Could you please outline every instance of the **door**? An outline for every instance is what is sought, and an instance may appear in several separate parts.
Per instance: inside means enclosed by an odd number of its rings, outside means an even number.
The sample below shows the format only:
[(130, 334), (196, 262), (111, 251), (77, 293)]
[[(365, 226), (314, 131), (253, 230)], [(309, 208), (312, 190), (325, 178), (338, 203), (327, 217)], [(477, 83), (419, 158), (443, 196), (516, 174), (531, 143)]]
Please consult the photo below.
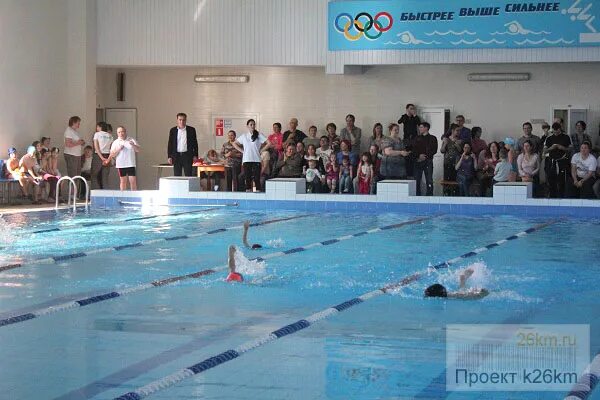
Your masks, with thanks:
[(578, 121), (582, 121), (587, 122), (587, 109), (582, 107), (574, 107), (570, 106), (559, 107), (554, 107), (552, 111), (552, 122), (556, 118), (560, 118), (564, 121), (564, 125), (565, 133), (570, 135), (574, 133), (576, 124)]
[[(438, 151), (435, 155), (433, 161), (433, 179), (434, 183), (443, 180), (443, 154), (440, 153), (439, 148), (441, 147), (442, 137), (445, 132), (446, 116), (449, 111), (444, 108), (424, 108), (419, 110), (418, 114), (422, 121), (426, 121), (431, 125), (430, 134), (434, 135), (438, 140)], [(439, 196), (443, 193), (440, 185), (434, 185), (434, 195)], [(425, 190), (423, 178), (422, 186), (423, 194)]]
[(112, 125), (113, 129), (113, 135), (116, 135), (117, 126), (121, 126), (125, 127), (128, 136), (138, 140), (137, 129), (137, 109), (133, 108), (106, 108), (105, 111), (106, 122)]

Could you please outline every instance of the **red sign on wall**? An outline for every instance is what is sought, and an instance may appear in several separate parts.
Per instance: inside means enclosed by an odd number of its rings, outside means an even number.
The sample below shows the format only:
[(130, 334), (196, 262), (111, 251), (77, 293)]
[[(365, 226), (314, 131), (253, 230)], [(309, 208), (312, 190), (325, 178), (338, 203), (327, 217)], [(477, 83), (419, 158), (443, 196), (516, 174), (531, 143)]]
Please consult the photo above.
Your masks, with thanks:
[(216, 119), (215, 126), (215, 135), (218, 136), (223, 136), (224, 134), (224, 120), (222, 119)]

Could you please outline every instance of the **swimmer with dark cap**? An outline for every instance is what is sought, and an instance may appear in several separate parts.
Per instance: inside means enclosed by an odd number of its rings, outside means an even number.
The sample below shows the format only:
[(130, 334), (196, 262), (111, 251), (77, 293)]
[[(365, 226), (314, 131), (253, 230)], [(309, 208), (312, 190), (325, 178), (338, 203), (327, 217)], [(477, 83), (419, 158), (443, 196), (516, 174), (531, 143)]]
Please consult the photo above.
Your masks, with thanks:
[(262, 249), (262, 246), (259, 244), (254, 244), (250, 245), (247, 239), (250, 223), (249, 221), (245, 221), (243, 227), (243, 242), (244, 246), (250, 249), (255, 250)]
[(240, 273), (236, 272), (235, 253), (237, 250), (234, 245), (230, 245), (228, 253), (228, 265), (230, 272), (226, 279), (227, 282), (243, 282), (243, 277)]
[(459, 290), (454, 292), (448, 292), (444, 286), (440, 284), (435, 284), (426, 288), (424, 294), (425, 297), (435, 297), (450, 298), (468, 300), (476, 300), (481, 299), (488, 295), (489, 291), (483, 288), (479, 289), (474, 288), (472, 289), (466, 289), (466, 281), (472, 276), (474, 272), (473, 268), (469, 267), (462, 272), (459, 279)]

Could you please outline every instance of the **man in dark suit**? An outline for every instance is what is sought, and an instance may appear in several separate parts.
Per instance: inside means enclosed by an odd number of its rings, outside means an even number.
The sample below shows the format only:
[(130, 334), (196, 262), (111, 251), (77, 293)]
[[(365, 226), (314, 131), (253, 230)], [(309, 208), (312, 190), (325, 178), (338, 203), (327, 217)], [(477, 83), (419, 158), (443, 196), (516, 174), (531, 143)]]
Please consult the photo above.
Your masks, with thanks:
[(173, 165), (174, 171), (174, 176), (182, 176), (182, 170), (186, 176), (192, 176), (192, 164), (198, 160), (198, 146), (196, 132), (195, 128), (186, 125), (187, 115), (184, 113), (177, 113), (177, 126), (171, 128), (169, 135), (168, 148), (168, 160), (169, 164)]

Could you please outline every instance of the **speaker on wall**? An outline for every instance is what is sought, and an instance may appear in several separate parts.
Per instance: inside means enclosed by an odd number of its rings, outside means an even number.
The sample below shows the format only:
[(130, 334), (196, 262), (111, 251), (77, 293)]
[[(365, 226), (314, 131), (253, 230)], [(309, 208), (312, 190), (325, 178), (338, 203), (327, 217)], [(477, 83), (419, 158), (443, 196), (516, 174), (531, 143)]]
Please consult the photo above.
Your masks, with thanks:
[(121, 72), (117, 73), (117, 101), (125, 101), (125, 74), (124, 72)]

